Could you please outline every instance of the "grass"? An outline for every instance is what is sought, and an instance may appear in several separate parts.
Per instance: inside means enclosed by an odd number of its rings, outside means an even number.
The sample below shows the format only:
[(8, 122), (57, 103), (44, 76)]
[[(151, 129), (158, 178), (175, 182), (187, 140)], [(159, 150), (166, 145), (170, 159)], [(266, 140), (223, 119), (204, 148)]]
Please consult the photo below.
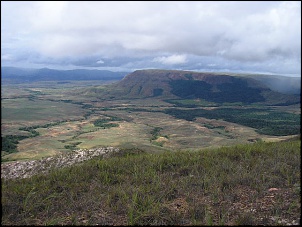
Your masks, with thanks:
[[(25, 98), (16, 98), (18, 99), (3, 100), (2, 107), (2, 118), (4, 123), (18, 120), (20, 122), (28, 122), (41, 121), (45, 120), (45, 116), (50, 116), (56, 120), (77, 118), (79, 115), (83, 115), (85, 112), (80, 106), (68, 103), (48, 101), (49, 100), (36, 100), (32, 101)], [(49, 118), (48, 122), (45, 123), (49, 123)]]
[[(9, 180), (2, 180), (2, 225), (156, 225), (275, 225), (284, 220), (290, 222), (298, 220), (301, 214), (300, 185), (301, 140), (292, 140), (287, 142), (268, 143), (262, 142), (189, 152), (182, 151), (155, 153), (145, 152), (141, 150), (125, 149), (109, 158), (103, 159), (97, 158), (69, 167), (53, 170), (47, 175), (37, 175), (27, 179)], [(278, 188), (274, 191), (269, 191), (270, 188)]]
[(171, 115), (177, 118), (184, 119), (188, 121), (194, 121), (198, 117), (204, 117), (210, 119), (222, 119), (226, 121), (235, 123), (249, 127), (255, 128), (257, 132), (261, 134), (278, 136), (295, 135), (300, 132), (300, 116), (302, 115), (283, 112), (281, 112), (274, 110), (273, 111), (267, 108), (236, 108), (229, 108), (221, 107), (213, 110), (197, 109), (192, 110), (172, 109), (167, 109), (166, 113)]

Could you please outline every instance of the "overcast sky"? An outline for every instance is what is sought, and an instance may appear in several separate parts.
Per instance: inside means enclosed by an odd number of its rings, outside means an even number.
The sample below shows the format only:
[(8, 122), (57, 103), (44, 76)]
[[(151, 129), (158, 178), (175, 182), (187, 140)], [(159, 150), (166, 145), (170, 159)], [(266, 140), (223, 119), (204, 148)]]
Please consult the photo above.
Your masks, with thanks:
[(2, 66), (11, 66), (35, 68), (73, 69), (77, 68), (96, 69), (108, 69), (114, 71), (133, 71), (137, 69), (152, 68), (205, 71), (251, 72), (301, 76), (301, 1), (295, 1), (291, 2), (273, 1), (222, 2), (218, 1), (209, 2), (201, 1), (152, 2), (146, 1), (125, 2), (87, 1), (61, 1), (53, 2), (49, 1), (33, 2), (1, 1), (1, 60)]

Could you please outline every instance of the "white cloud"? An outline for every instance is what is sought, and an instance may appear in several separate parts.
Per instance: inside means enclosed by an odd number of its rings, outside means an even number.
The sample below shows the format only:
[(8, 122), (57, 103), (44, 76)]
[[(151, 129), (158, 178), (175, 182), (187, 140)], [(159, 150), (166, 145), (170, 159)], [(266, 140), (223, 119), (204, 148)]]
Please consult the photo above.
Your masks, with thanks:
[[(253, 63), (267, 65), (267, 61), (284, 62), (284, 68), (288, 66), (285, 62), (293, 62), (298, 74), (301, 70), (299, 63), (301, 59), (301, 2), (275, 1), (253, 1), (249, 2), (223, 1), (216, 2), (204, 1), (189, 2), (185, 1), (168, 2), (164, 1), (147, 2), (71, 1), (49, 2), (45, 1), (31, 2), (13, 2), (3, 1), (1, 5), (1, 48), (3, 56), (14, 56), (17, 60), (19, 54), (29, 53), (59, 61), (66, 58), (83, 58), (83, 56), (99, 56), (103, 59), (123, 56), (131, 58), (142, 57), (149, 57), (155, 62), (169, 66), (184, 64), (189, 64), (188, 56), (207, 57), (218, 57), (230, 61), (236, 61), (240, 64)], [(94, 59), (94, 64), (98, 61)]]
[(95, 63), (100, 64), (104, 64), (104, 61), (103, 60), (99, 60)]
[(1, 60), (5, 61), (9, 61), (14, 59), (13, 58), (12, 56), (8, 54), (3, 54), (5, 55), (1, 55)]
[(184, 55), (170, 55), (172, 56), (164, 57), (165, 56), (161, 57), (157, 57), (153, 59), (153, 62), (158, 62), (163, 64), (168, 65), (183, 64), (187, 62), (186, 56)]

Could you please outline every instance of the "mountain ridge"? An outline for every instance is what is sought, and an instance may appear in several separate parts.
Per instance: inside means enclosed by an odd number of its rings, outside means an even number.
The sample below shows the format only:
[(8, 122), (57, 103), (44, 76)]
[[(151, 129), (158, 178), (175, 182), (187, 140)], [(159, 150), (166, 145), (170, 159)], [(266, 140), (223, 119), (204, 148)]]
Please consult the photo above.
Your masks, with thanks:
[(242, 102), (243, 104), (260, 103), (283, 105), (295, 104), (300, 103), (300, 96), (292, 94), (285, 94), (272, 89), (264, 81), (262, 76), (262, 81), (257, 79), (250, 75), (246, 76), (222, 73), (196, 72), (192, 71), (170, 70), (149, 69), (145, 70), (137, 70), (127, 75), (121, 80), (111, 86), (106, 90), (106, 94), (112, 97), (118, 98), (120, 97), (137, 99), (138, 98), (150, 98), (155, 97), (163, 99), (175, 99), (179, 98), (184, 99), (202, 99), (207, 101), (221, 104), (227, 102), (233, 103), (236, 102)]
[(108, 70), (104, 70), (90, 69), (92, 70), (84, 69), (61, 70), (45, 68), (37, 69), (28, 68), (6, 67), (1, 67), (1, 77), (2, 81), (7, 82), (23, 82), (42, 81), (46, 81), (77, 80), (121, 80), (128, 72), (113, 72)]

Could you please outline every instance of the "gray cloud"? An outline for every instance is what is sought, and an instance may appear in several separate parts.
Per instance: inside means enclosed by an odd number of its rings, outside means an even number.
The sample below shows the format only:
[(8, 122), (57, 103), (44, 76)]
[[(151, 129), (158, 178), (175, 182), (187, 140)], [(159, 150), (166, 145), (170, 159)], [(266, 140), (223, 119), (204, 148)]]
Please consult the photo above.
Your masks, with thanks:
[(268, 2), (264, 1), (240, 2), (189, 2), (185, 1), (175, 2), (114, 2), (102, 1), (90, 2), (84, 1), (50, 2), (46, 1), (36, 2), (5, 2), (1, 1), (1, 47), (3, 64), (47, 64), (73, 67), (118, 67), (130, 70), (140, 67), (181, 67), (185, 69), (204, 69), (219, 70), (223, 68), (227, 70), (259, 70), (263, 71), (301, 74), (301, 2)]
[(175, 55), (159, 57), (154, 58), (153, 61), (156, 62), (163, 63), (161, 64), (168, 65), (172, 65), (183, 64), (187, 62), (186, 55), (176, 55), (175, 53)]

